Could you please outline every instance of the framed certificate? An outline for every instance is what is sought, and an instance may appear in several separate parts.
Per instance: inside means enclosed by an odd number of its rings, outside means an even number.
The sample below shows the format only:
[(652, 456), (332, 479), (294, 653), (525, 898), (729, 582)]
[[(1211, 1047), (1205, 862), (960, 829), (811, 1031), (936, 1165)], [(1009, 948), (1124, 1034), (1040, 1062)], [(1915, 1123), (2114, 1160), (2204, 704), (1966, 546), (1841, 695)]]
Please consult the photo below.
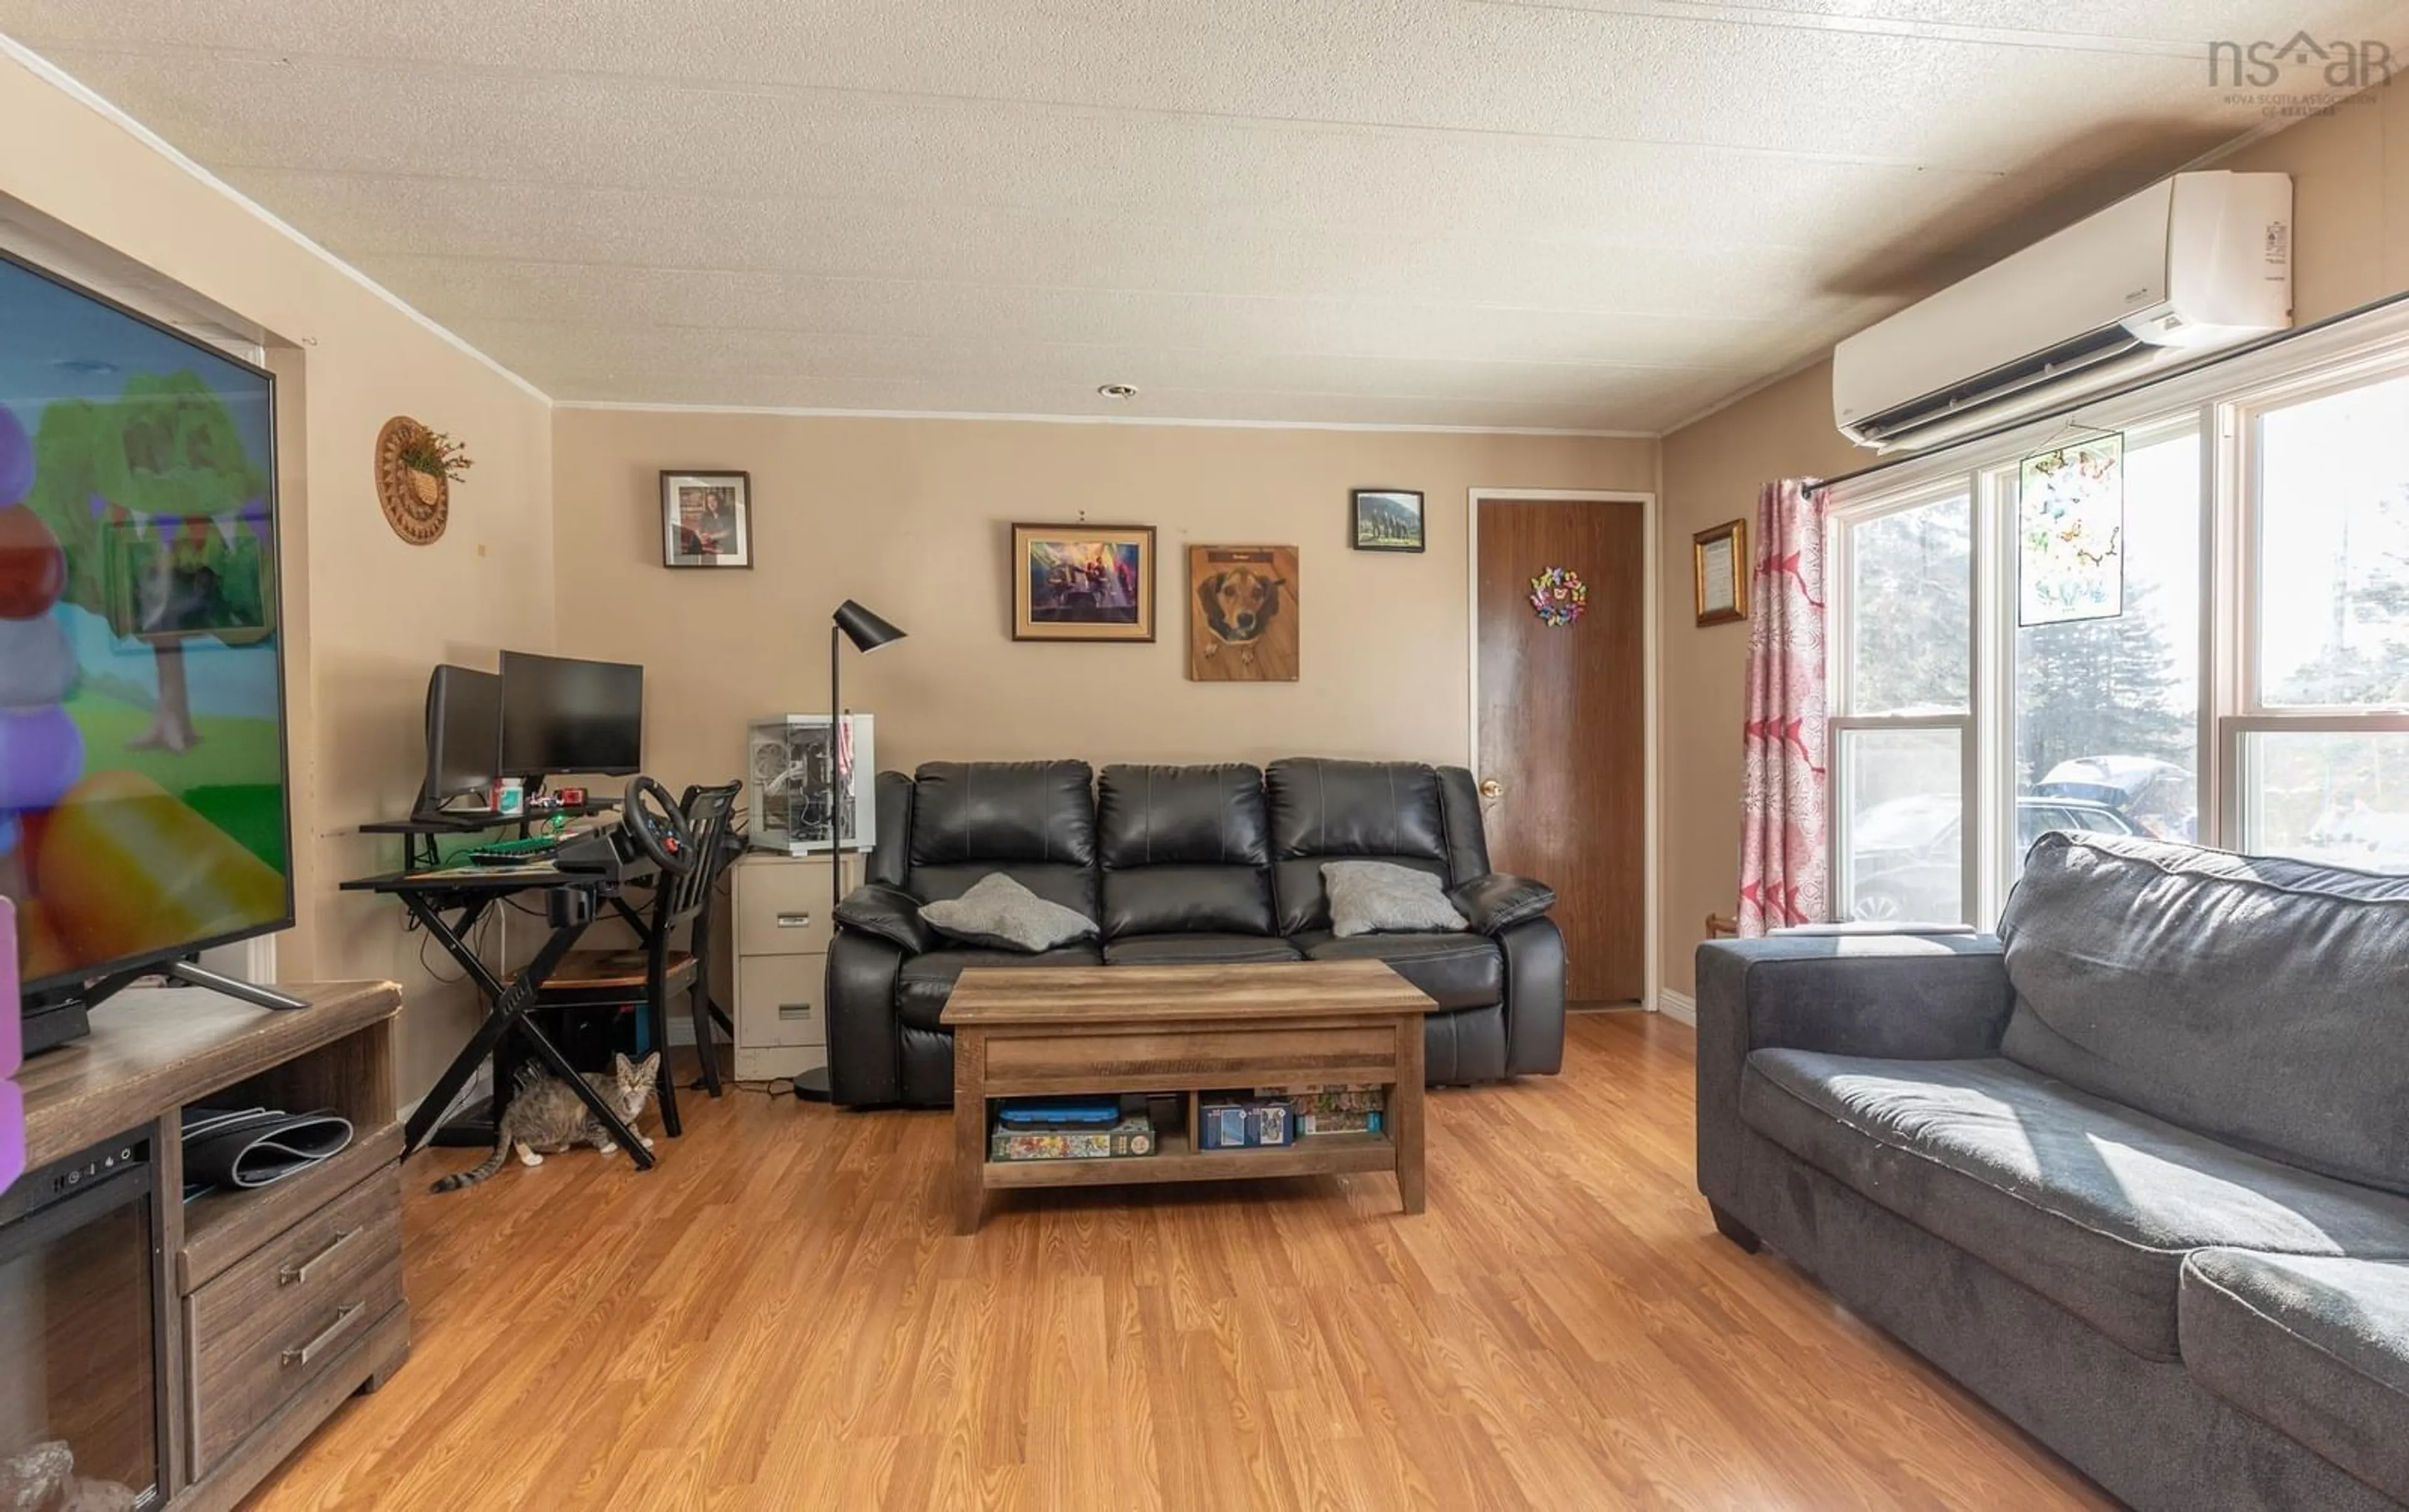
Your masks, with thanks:
[(1695, 623), (1701, 626), (1735, 622), (1746, 619), (1748, 572), (1745, 521), (1737, 519), (1694, 534), (1694, 564)]

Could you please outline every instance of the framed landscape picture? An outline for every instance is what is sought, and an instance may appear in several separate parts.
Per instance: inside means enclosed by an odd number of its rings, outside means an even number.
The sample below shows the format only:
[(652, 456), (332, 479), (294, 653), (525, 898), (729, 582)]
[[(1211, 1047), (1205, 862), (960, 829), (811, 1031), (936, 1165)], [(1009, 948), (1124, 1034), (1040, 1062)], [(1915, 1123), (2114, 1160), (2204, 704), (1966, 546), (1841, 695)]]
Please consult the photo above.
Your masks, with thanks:
[(1424, 499), (1422, 492), (1398, 489), (1363, 488), (1352, 491), (1350, 544), (1358, 551), (1421, 553), (1425, 549)]
[(661, 472), (660, 477), (664, 567), (751, 569), (753, 540), (750, 526), (749, 473), (741, 471)]
[(1017, 641), (1152, 641), (1156, 635), (1156, 533), (1153, 526), (1015, 524), (1012, 527), (1013, 611), (1012, 636)]

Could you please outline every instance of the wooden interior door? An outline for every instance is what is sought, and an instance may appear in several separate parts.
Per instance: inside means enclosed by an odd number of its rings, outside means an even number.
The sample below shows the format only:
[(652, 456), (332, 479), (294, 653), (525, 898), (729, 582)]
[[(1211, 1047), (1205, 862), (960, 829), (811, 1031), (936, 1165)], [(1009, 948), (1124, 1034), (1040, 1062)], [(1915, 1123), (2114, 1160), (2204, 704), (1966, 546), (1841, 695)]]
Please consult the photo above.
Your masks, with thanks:
[[(1477, 510), (1478, 763), (1491, 857), (1496, 871), (1534, 876), (1558, 890), (1555, 916), (1566, 939), (1569, 1001), (1600, 1003), (1639, 1001), (1645, 991), (1645, 506), (1636, 502), (1483, 499)], [(1586, 604), (1576, 622), (1560, 627), (1543, 622), (1531, 602), (1533, 578), (1556, 566), (1573, 569), (1587, 587)]]

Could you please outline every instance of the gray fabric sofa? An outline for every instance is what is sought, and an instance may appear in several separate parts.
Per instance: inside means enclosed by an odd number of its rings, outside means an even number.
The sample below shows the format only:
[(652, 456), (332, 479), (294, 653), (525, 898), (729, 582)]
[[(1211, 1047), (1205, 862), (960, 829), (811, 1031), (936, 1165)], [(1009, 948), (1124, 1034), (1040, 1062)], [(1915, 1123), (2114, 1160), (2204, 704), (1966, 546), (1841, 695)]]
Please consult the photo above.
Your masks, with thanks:
[(2049, 834), (2038, 842), (1997, 937), (1839, 934), (1708, 943), (1698, 962), (1698, 1181), (1720, 1231), (1745, 1248), (1770, 1246), (2136, 1507), (2368, 1509), (2409, 1505), (2409, 880), (2111, 836)]

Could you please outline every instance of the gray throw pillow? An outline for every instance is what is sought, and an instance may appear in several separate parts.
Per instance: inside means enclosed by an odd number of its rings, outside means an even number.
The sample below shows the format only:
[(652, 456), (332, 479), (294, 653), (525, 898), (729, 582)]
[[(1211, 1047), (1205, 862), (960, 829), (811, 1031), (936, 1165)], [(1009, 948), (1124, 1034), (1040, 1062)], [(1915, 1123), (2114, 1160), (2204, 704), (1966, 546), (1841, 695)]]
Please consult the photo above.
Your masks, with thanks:
[(1411, 868), (1380, 861), (1342, 861), (1325, 863), (1320, 870), (1329, 897), (1334, 933), (1342, 938), (1377, 932), (1439, 931), (1461, 932), (1468, 928), (1466, 919), (1448, 901), (1438, 876)]
[(995, 872), (983, 877), (956, 900), (924, 904), (919, 911), (920, 918), (939, 932), (956, 940), (990, 948), (1034, 954), (1097, 935), (1096, 924), (1073, 909), (1041, 898), (1005, 873)]

